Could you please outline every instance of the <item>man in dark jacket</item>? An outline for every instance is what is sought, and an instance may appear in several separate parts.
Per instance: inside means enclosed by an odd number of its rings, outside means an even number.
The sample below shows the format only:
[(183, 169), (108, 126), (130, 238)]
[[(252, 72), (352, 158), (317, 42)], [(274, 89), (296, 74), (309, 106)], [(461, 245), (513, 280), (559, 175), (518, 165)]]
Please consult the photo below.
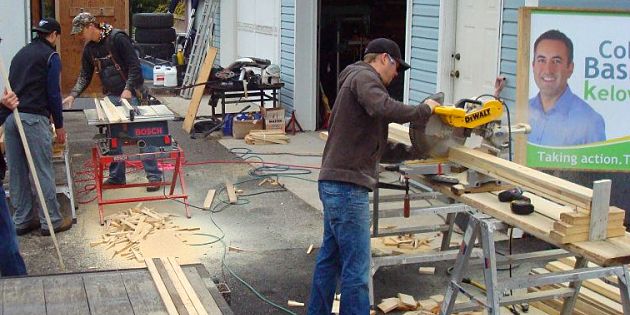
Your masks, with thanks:
[[(54, 45), (60, 36), (61, 28), (58, 22), (51, 18), (44, 18), (32, 29), (37, 33), (37, 37), (17, 53), (12, 60), (9, 73), (10, 84), (20, 101), (19, 110), (21, 121), (49, 213), (51, 222), (56, 233), (72, 228), (72, 218), (63, 218), (59, 210), (59, 204), (56, 198), (56, 188), (52, 157), (53, 143), (50, 121), (51, 116), (56, 129), (56, 143), (65, 143), (65, 134), (63, 123), (60, 83), (61, 61)], [(37, 195), (30, 181), (30, 172), (15, 117), (7, 107), (1, 107), (0, 112), (0, 123), (4, 123), (5, 133), (5, 144), (10, 175), (9, 179), (11, 202), (15, 209), (14, 218), (17, 234), (21, 235), (41, 227), (41, 235), (49, 236), (49, 231), (42, 208), (35, 201)], [(39, 218), (35, 217), (39, 212)]]
[[(26, 268), (19, 251), (15, 228), (14, 224), (11, 218), (6, 200), (6, 195), (2, 185), (6, 169), (6, 165), (1, 151), (0, 154), (0, 276), (11, 276), (26, 275)], [(5, 92), (0, 99), (0, 104), (7, 107), (11, 111), (20, 104), (14, 92)]]
[[(96, 71), (100, 78), (103, 86), (103, 93), (117, 106), (121, 106), (121, 98), (128, 99), (132, 105), (138, 105), (138, 101), (136, 91), (142, 87), (144, 81), (141, 71), (140, 64), (129, 37), (125, 32), (114, 28), (110, 25), (105, 23), (98, 23), (94, 17), (88, 12), (82, 12), (73, 19), (72, 34), (81, 36), (86, 42), (83, 52), (81, 70), (77, 81), (69, 96), (62, 102), (70, 107), (74, 101), (90, 84), (93, 74)], [(112, 162), (109, 168), (109, 177), (104, 184), (115, 185), (126, 184), (125, 162)], [(162, 173), (159, 169), (155, 160), (142, 160), (149, 182), (162, 182)], [(154, 152), (158, 149), (150, 145), (140, 149), (142, 153)], [(147, 186), (147, 191), (155, 191), (159, 190), (159, 185)], [(123, 154), (120, 146), (117, 150), (112, 150), (110, 154)]]
[(379, 38), (370, 42), (366, 48), (363, 60), (346, 67), (339, 75), (339, 92), (333, 107), (328, 138), (323, 155), (319, 179), (319, 193), (324, 209), (324, 229), (323, 242), (316, 261), (308, 312), (310, 314), (330, 314), (337, 281), (341, 281), (341, 298), (340, 314), (369, 314), (368, 282), (370, 258), (370, 220), (368, 192), (376, 188), (378, 177), (377, 171), (378, 165), (384, 155), (401, 160), (413, 158), (410, 148), (388, 144), (388, 124), (427, 120), (438, 104), (431, 100), (417, 106), (406, 105), (391, 98), (386, 88), (399, 73), (411, 67), (402, 59), (398, 45), (389, 39)]

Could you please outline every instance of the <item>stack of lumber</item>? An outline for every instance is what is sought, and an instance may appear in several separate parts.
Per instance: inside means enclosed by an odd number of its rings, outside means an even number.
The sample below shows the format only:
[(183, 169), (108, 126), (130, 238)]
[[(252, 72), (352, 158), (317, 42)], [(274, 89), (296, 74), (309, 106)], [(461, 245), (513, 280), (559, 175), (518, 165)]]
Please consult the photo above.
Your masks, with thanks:
[(245, 137), (245, 143), (255, 145), (262, 144), (286, 144), (289, 142), (289, 138), (284, 131), (280, 130), (251, 130)]
[[(583, 281), (575, 307), (572, 314), (579, 314), (589, 315), (593, 314), (612, 315), (623, 314), (623, 309), (619, 292), (619, 288), (612, 284), (607, 283), (616, 281), (616, 277), (605, 280), (599, 279), (592, 279)], [(564, 258), (557, 261), (550, 262), (543, 268), (538, 268), (532, 269), (531, 274), (544, 274), (561, 271), (572, 270), (575, 262), (575, 258)], [(543, 310), (549, 314), (560, 314), (562, 307), (562, 300), (557, 299), (534, 302), (531, 304), (539, 309)], [(542, 286), (540, 287), (529, 288), (529, 292), (535, 292), (547, 290), (568, 287), (567, 283)], [(589, 264), (589, 268), (597, 265)]]
[(133, 108), (126, 99), (121, 99), (122, 105), (124, 106), (117, 107), (110, 101), (108, 97), (105, 97), (101, 99), (96, 98), (94, 99), (97, 116), (99, 121), (110, 122), (108, 123), (125, 122), (130, 120), (127, 117), (121, 110), (128, 112), (133, 109)]
[(171, 221), (172, 214), (155, 212), (154, 210), (138, 204), (137, 206), (106, 217), (105, 220), (105, 232), (101, 235), (101, 239), (90, 243), (91, 247), (102, 245), (108, 250), (112, 251), (110, 258), (117, 256), (130, 260), (135, 260), (142, 263), (144, 260), (140, 247), (141, 243), (146, 240), (147, 236), (155, 233), (161, 230), (172, 231), (175, 237), (181, 238), (181, 232), (196, 231), (200, 228), (183, 228), (176, 225)]
[[(560, 219), (554, 222), (553, 229), (550, 233), (550, 237), (554, 240), (562, 244), (579, 242), (588, 240), (589, 236), (590, 220), (590, 213), (583, 211), (577, 212), (566, 212), (560, 214)], [(624, 219), (625, 211), (615, 207), (611, 207), (609, 211), (607, 238), (622, 236), (625, 235)]]

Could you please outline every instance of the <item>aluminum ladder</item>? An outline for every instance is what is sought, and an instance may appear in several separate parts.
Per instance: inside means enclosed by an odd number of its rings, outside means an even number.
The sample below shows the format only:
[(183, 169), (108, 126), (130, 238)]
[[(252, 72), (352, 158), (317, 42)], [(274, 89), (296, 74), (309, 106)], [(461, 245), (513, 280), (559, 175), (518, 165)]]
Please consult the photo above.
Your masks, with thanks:
[[(188, 86), (196, 83), (197, 78), (208, 48), (212, 40), (214, 32), (214, 17), (219, 7), (219, 0), (205, 0), (200, 11), (200, 22), (198, 26), (186, 71), (183, 81), (183, 86)], [(186, 99), (191, 99), (194, 89), (190, 88), (181, 90), (180, 95), (181, 96)]]

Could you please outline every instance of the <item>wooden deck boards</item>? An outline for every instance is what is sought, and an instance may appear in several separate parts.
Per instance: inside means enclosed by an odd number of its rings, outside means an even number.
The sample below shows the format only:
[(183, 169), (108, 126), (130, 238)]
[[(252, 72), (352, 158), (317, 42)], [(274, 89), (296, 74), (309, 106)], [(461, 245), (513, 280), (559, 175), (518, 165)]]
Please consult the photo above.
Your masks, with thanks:
[[(168, 314), (149, 273), (146, 268), (123, 270), (38, 276), (0, 279), (0, 315), (61, 314), (133, 314), (137, 315), (146, 314)], [(186, 265), (182, 268), (195, 292), (209, 314), (233, 314), (228, 305), (221, 297), (202, 265)], [(184, 308), (182, 314), (188, 314)]]

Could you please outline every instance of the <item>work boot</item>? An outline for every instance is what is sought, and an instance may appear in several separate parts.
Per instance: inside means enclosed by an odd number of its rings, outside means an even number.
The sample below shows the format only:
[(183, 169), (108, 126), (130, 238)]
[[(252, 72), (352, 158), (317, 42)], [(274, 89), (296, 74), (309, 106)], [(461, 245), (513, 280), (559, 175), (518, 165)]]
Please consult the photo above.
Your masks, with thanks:
[(118, 182), (111, 178), (108, 178), (107, 180), (103, 182), (103, 185), (125, 185), (126, 183), (125, 181), (121, 182)]
[(161, 181), (151, 181), (150, 179), (149, 183), (155, 183), (155, 185), (147, 186), (146, 187), (146, 191), (149, 192), (154, 192), (159, 190), (161, 186)]
[(40, 224), (38, 221), (34, 220), (32, 220), (26, 227), (22, 228), (17, 228), (16, 226), (16, 234), (19, 236), (24, 235), (30, 232), (39, 228), (40, 228)]
[[(58, 233), (71, 229), (72, 225), (73, 225), (72, 218), (68, 217), (64, 218), (63, 217), (61, 224), (57, 227), (54, 228), (54, 233)], [(50, 231), (47, 229), (40, 229), (41, 235), (44, 236), (50, 236)]]

